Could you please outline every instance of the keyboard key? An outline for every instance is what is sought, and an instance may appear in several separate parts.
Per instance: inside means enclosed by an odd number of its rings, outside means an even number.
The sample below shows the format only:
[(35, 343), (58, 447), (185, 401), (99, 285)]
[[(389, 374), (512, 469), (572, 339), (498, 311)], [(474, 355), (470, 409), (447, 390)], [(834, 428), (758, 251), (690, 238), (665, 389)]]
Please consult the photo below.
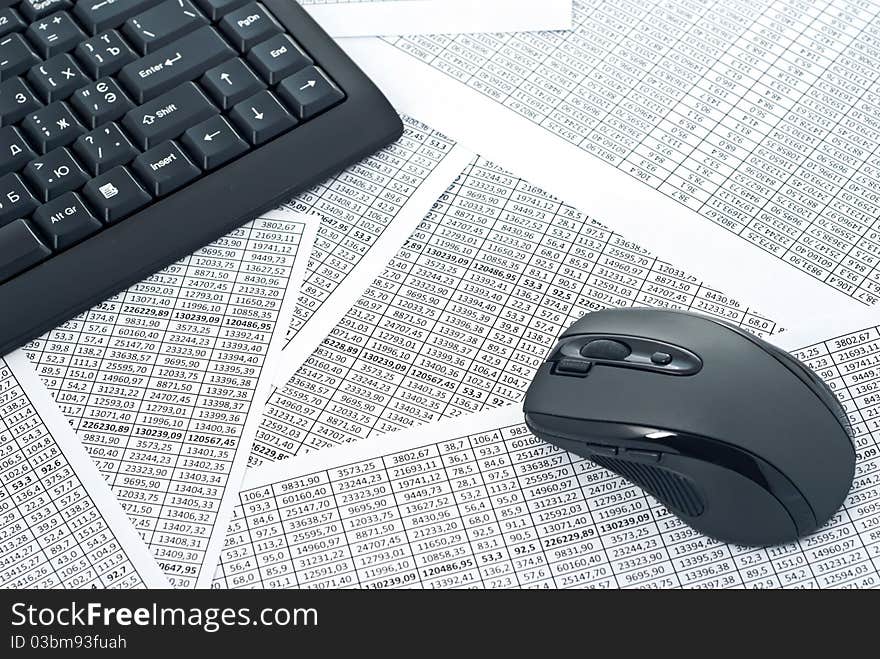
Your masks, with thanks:
[(92, 34), (111, 28), (119, 27), (127, 19), (158, 3), (161, 0), (78, 0), (74, 12), (77, 17)]
[(0, 81), (6, 80), (25, 72), (41, 60), (20, 34), (16, 33), (8, 36), (0, 41)]
[(135, 106), (121, 90), (116, 81), (111, 78), (107, 77), (80, 89), (75, 92), (70, 101), (73, 107), (85, 121), (88, 128), (93, 128), (107, 122), (117, 120)]
[(73, 146), (74, 151), (84, 165), (85, 169), (93, 175), (101, 174), (119, 165), (127, 164), (137, 156), (138, 152), (116, 123), (108, 123), (78, 138)]
[(0, 227), (16, 219), (29, 216), (39, 204), (37, 200), (30, 192), (18, 174), (11, 173), (0, 177)]
[(143, 54), (151, 52), (162, 46), (199, 27), (208, 24), (207, 19), (187, 0), (166, 0), (158, 5), (127, 20), (122, 29), (123, 33), (136, 48)]
[(102, 221), (106, 223), (114, 223), (130, 215), (150, 202), (151, 198), (145, 189), (139, 184), (125, 167), (119, 166), (89, 181), (82, 190), (83, 194)]
[(33, 67), (28, 71), (27, 78), (37, 93), (47, 102), (51, 102), (66, 99), (77, 89), (89, 83), (89, 79), (84, 75), (70, 55), (65, 53), (53, 57), (41, 64)]
[(87, 73), (94, 79), (117, 73), (125, 65), (135, 60), (137, 56), (114, 29), (95, 36), (79, 44), (76, 49), (75, 55)]
[(183, 82), (196, 78), (214, 66), (234, 56), (234, 52), (212, 27), (205, 26), (183, 37), (179, 40), (139, 59), (123, 67), (119, 76), (120, 80), (139, 104), (151, 99)]
[(279, 34), (253, 47), (247, 55), (247, 60), (261, 76), (265, 80), (270, 84), (276, 84), (286, 77), (295, 73), (312, 64), (313, 62), (290, 36), (285, 34)]
[(29, 112), (30, 112), (43, 106), (20, 77), (16, 77), (0, 83), (0, 125), (7, 125), (16, 123)]
[(211, 97), (222, 109), (227, 110), (237, 103), (267, 87), (240, 58), (235, 58), (209, 70), (202, 77), (199, 82), (208, 92)]
[(30, 162), (23, 171), (24, 178), (37, 192), (37, 197), (44, 202), (48, 201), (66, 192), (75, 190), (85, 184), (89, 177), (66, 148), (58, 148)]
[(18, 128), (8, 126), (0, 129), (0, 174), (5, 174), (9, 172), (19, 171), (32, 159), (36, 157), (36, 154), (21, 134)]
[(5, 8), (0, 11), (0, 37), (4, 36), (10, 33), (24, 31), (27, 25), (13, 8)]
[(166, 195), (182, 187), (196, 178), (200, 175), (200, 170), (189, 159), (175, 142), (169, 140), (138, 156), (133, 163), (133, 168), (151, 194), (158, 197)]
[(42, 235), (50, 247), (55, 251), (63, 250), (77, 243), (99, 231), (102, 227), (101, 223), (94, 217), (78, 195), (72, 192), (68, 192), (41, 206), (35, 211), (32, 220), (34, 225)]
[(189, 153), (200, 167), (205, 170), (214, 169), (239, 156), (248, 150), (249, 146), (233, 129), (226, 118), (220, 115), (216, 115), (200, 123), (186, 131), (181, 140)]
[(21, 125), (30, 141), (37, 146), (40, 153), (46, 153), (60, 146), (64, 146), (73, 142), (77, 137), (85, 132), (84, 128), (64, 102), (55, 102), (28, 115), (24, 120)]
[(61, 10), (69, 10), (72, 6), (71, 0), (24, 0), (19, 4), (19, 9), (27, 20), (31, 22), (35, 21), (55, 12)]
[(81, 41), (86, 38), (85, 34), (66, 12), (61, 11), (50, 15), (30, 25), (25, 34), (35, 46), (43, 58), (47, 59), (57, 54), (63, 53), (73, 49)]
[(246, 4), (248, 0), (195, 0), (200, 9), (213, 21), (217, 21), (225, 14)]
[(128, 112), (122, 121), (123, 126), (131, 134), (142, 149), (148, 149), (163, 141), (180, 136), (188, 128), (218, 112), (217, 108), (207, 99), (202, 91), (193, 82), (187, 82), (147, 103)]
[(43, 244), (27, 221), (22, 218), (0, 228), (0, 283), (7, 280), (42, 261), (51, 254), (51, 250)]
[(246, 5), (224, 16), (218, 23), (221, 30), (241, 52), (245, 52), (258, 43), (276, 34), (283, 32), (283, 28), (262, 4), (255, 2), (251, 2)]
[(264, 143), (295, 126), (297, 122), (269, 91), (262, 91), (247, 100), (235, 105), (229, 114), (234, 123), (244, 134), (251, 143), (257, 145)]
[(277, 94), (283, 100), (298, 119), (303, 121), (311, 118), (344, 100), (345, 96), (341, 90), (330, 80), (322, 70), (311, 66), (283, 80), (277, 87)]

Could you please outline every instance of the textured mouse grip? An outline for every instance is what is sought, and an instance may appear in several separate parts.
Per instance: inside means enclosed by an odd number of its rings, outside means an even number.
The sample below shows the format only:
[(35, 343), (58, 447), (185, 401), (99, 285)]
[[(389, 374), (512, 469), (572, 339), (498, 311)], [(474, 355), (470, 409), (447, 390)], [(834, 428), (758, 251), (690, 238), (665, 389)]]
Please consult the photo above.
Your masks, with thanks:
[(593, 456), (589, 458), (595, 463), (619, 475), (640, 487), (664, 504), (674, 513), (688, 517), (699, 517), (705, 509), (703, 500), (690, 479), (671, 471), (650, 465), (602, 456)]

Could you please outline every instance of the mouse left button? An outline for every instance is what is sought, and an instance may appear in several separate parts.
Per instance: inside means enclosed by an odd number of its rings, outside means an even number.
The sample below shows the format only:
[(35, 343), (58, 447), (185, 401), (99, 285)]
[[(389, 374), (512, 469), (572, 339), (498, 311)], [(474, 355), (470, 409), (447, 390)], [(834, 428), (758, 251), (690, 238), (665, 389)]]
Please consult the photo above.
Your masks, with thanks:
[(620, 341), (608, 339), (595, 339), (583, 346), (580, 351), (581, 355), (588, 358), (617, 361), (626, 359), (630, 355), (632, 351), (629, 345)]

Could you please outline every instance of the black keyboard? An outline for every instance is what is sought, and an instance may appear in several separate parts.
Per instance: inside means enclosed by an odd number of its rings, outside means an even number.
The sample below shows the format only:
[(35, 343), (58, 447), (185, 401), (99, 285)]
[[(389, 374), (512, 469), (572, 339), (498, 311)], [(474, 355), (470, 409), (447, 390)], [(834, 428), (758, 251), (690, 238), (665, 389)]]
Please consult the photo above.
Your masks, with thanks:
[(221, 236), (396, 139), (402, 132), (402, 122), (379, 91), (294, 0), (0, 0), (0, 355), (10, 351)]

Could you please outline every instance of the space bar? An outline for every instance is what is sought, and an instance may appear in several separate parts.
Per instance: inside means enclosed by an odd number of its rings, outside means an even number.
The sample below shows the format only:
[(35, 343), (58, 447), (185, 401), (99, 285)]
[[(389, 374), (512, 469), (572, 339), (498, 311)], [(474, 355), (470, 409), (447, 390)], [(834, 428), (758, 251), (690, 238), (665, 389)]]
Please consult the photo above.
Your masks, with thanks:
[(183, 82), (195, 79), (210, 68), (236, 55), (234, 51), (212, 27), (205, 26), (176, 41), (125, 66), (118, 77), (140, 105)]

